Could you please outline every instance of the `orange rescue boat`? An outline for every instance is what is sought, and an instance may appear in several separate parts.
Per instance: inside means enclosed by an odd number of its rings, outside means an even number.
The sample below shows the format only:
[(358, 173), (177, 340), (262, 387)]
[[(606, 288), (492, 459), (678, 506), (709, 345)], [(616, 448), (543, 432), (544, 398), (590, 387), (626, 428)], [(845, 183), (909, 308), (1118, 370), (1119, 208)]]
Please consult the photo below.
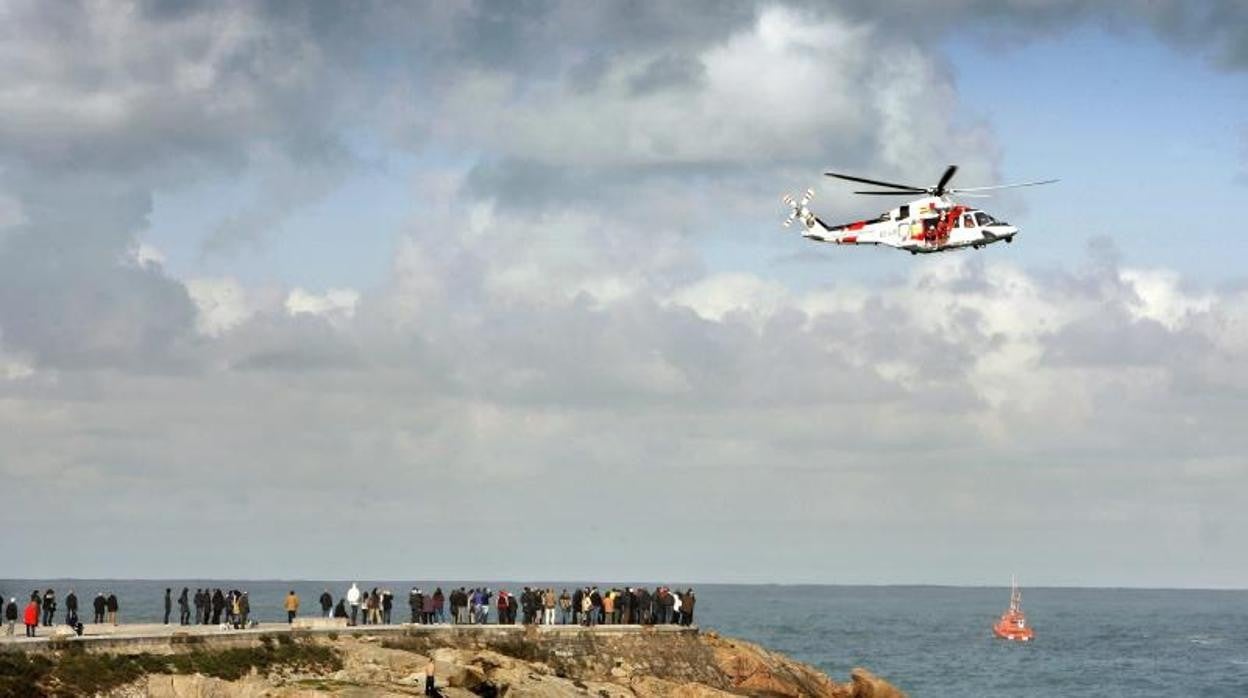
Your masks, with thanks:
[(1011, 598), (1008, 610), (1004, 613), (993, 627), (993, 632), (997, 637), (1008, 640), (1026, 642), (1031, 641), (1034, 636), (1034, 630), (1027, 624), (1025, 616), (1021, 608), (1021, 592), (1018, 588), (1016, 582), (1012, 576), (1011, 589)]

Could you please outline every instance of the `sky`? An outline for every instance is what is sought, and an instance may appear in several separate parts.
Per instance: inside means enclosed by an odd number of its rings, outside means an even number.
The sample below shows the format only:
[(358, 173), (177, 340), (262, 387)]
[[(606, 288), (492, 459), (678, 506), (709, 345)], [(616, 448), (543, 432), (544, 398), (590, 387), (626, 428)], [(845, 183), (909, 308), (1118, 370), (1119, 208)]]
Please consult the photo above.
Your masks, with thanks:
[[(1013, 573), (1026, 585), (1248, 587), (1243, 493), (1248, 486), (1248, 287), (1237, 213), (1248, 191), (1248, 6), (1234, 0), (825, 2), (441, 2), (437, 3), (45, 2), (0, 1), (0, 556), (8, 577), (557, 579), (854, 584), (1001, 584)], [(883, 249), (819, 246), (782, 227), (781, 194), (812, 188), (825, 221), (874, 215), (881, 203), (821, 174), (830, 168), (898, 182), (931, 183), (952, 163), (961, 187), (1060, 177), (1061, 182), (974, 201), (1022, 230), (1013, 244), (922, 258)]]

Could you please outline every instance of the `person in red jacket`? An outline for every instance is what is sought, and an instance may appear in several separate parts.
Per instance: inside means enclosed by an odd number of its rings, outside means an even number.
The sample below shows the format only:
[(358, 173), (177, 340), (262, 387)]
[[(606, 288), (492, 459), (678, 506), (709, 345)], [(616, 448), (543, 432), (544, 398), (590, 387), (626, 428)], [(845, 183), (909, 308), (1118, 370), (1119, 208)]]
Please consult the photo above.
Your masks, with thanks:
[(24, 623), (26, 627), (26, 637), (36, 637), (36, 629), (39, 623), (40, 609), (38, 602), (33, 597), (28, 604), (24, 611)]

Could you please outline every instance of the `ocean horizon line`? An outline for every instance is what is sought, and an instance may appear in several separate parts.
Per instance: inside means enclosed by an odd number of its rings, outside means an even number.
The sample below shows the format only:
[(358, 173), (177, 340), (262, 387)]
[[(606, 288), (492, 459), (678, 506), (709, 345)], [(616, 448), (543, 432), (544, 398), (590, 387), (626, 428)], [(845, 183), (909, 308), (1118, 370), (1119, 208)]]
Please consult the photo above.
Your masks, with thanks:
[[(176, 577), (127, 577), (105, 576), (96, 577), (46, 576), (2, 578), (0, 582), (184, 582), (311, 583), (350, 584), (354, 582), (385, 583), (484, 584), (526, 585), (544, 583), (575, 585), (622, 585), (684, 587), (759, 587), (795, 588), (948, 589), (1008, 589), (1010, 584), (939, 583), (917, 582), (867, 582), (845, 583), (813, 582), (754, 582), (666, 580), (546, 578), (539, 577), (517, 578), (481, 578), (461, 577), (429, 578), (380, 576), (376, 577), (360, 576), (355, 578), (194, 576)], [(1173, 586), (1137, 585), (1026, 584), (1025, 580), (1018, 585), (1028, 590), (1113, 591), (1175, 591), (1248, 592), (1248, 586)]]

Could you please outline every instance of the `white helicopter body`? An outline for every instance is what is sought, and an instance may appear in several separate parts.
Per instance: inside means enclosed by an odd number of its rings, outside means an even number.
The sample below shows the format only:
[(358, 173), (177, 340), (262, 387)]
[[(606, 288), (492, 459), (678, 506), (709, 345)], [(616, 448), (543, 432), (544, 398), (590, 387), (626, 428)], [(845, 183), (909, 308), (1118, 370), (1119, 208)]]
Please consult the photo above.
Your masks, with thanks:
[(906, 185), (899, 185), (829, 172), (829, 176), (891, 188), (898, 191), (860, 191), (854, 193), (878, 195), (926, 195), (887, 211), (876, 218), (835, 225), (827, 224), (807, 208), (814, 192), (808, 189), (800, 200), (785, 195), (784, 201), (792, 210), (784, 225), (789, 226), (796, 219), (804, 228), (802, 235), (808, 239), (842, 245), (884, 245), (916, 254), (948, 251), (969, 248), (976, 249), (999, 241), (1011, 242), (1019, 232), (1017, 228), (978, 209), (955, 202), (949, 195), (954, 193), (974, 192), (1051, 183), (1058, 180), (965, 189), (945, 189), (957, 168), (950, 165), (936, 186), (927, 189)]

